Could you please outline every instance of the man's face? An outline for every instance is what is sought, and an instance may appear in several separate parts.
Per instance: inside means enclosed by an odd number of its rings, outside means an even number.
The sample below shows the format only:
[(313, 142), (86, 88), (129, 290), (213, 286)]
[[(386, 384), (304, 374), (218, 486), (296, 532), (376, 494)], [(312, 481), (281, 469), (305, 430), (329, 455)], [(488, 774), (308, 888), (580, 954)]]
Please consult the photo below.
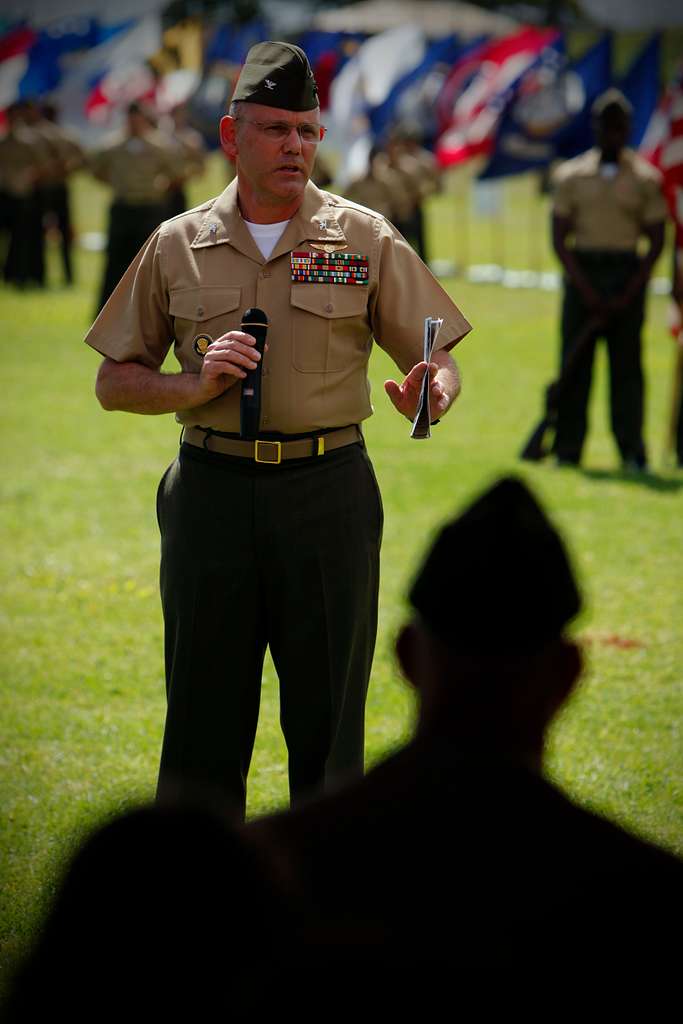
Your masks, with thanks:
[(597, 120), (595, 126), (595, 133), (597, 142), (601, 149), (608, 154), (617, 155), (627, 144), (630, 132), (630, 120), (627, 114), (619, 108), (609, 108)]
[[(313, 168), (318, 146), (314, 143), (303, 141), (295, 127), (301, 125), (319, 125), (319, 108), (303, 112), (295, 112), (253, 103), (240, 103), (236, 118), (224, 117), (220, 123), (221, 147), (236, 164), (240, 187), (246, 187), (258, 202), (266, 207), (291, 204), (301, 198)], [(282, 138), (277, 137), (282, 125), (290, 125), (292, 130)]]
[(141, 137), (148, 133), (150, 129), (150, 125), (147, 119), (141, 111), (129, 111), (127, 115), (128, 132), (132, 136), (137, 137)]

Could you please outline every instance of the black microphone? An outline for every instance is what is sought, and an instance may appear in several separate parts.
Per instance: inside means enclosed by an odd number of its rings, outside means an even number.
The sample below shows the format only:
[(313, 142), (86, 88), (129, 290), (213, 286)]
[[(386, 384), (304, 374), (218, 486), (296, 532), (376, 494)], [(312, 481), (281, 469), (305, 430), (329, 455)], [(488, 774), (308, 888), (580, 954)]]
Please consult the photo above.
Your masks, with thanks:
[(244, 314), (240, 329), (255, 338), (256, 343), (255, 347), (261, 355), (261, 359), (257, 363), (255, 369), (247, 371), (247, 375), (242, 382), (240, 409), (240, 435), (243, 439), (254, 440), (258, 437), (260, 422), (261, 400), (261, 377), (263, 357), (268, 324), (268, 319), (265, 313), (257, 308), (250, 308)]

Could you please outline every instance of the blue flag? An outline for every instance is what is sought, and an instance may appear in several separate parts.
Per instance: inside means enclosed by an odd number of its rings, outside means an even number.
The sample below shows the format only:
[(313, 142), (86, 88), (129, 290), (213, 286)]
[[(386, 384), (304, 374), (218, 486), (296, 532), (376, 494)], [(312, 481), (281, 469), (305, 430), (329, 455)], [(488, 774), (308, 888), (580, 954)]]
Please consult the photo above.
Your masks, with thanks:
[(643, 139), (644, 135), (658, 102), (660, 94), (660, 72), (661, 38), (659, 33), (651, 38), (633, 62), (629, 69), (619, 82), (618, 86), (633, 106), (631, 133), (628, 144), (637, 149)]
[[(313, 29), (305, 32), (295, 41), (306, 53), (312, 68), (327, 54), (333, 53), (338, 56), (337, 70), (340, 70), (353, 51), (353, 44), (360, 44), (368, 37), (362, 32), (354, 33), (343, 31), (326, 31)], [(352, 47), (347, 46), (352, 43)]]
[(379, 139), (387, 136), (394, 122), (409, 118), (418, 122), (417, 126), (422, 130), (423, 139), (430, 144), (436, 132), (434, 98), (426, 104), (420, 104), (417, 94), (427, 77), (439, 64), (450, 70), (452, 66), (472, 44), (465, 45), (454, 35), (431, 41), (422, 61), (413, 69), (395, 83), (385, 101), (368, 112), (374, 136)]
[(243, 63), (249, 50), (252, 46), (269, 38), (269, 29), (267, 23), (261, 18), (257, 17), (247, 22), (241, 23), (232, 23), (221, 25), (215, 32), (208, 45), (204, 61), (208, 65), (216, 61), (238, 64)]
[(570, 158), (590, 148), (593, 143), (591, 119), (591, 107), (596, 98), (611, 85), (611, 38), (606, 34), (582, 58), (568, 66), (562, 46), (550, 47), (543, 51), (538, 60), (517, 85), (507, 104), (500, 126), (492, 156), (479, 177), (483, 179), (497, 178), (547, 166), (552, 160)]
[(39, 97), (56, 89), (63, 78), (63, 58), (76, 52), (90, 50), (111, 37), (131, 27), (134, 23), (134, 19), (112, 25), (103, 25), (94, 18), (75, 18), (71, 17), (51, 22), (48, 26), (40, 31), (28, 54), (28, 65), (19, 85), (19, 96), (23, 98), (28, 97)]

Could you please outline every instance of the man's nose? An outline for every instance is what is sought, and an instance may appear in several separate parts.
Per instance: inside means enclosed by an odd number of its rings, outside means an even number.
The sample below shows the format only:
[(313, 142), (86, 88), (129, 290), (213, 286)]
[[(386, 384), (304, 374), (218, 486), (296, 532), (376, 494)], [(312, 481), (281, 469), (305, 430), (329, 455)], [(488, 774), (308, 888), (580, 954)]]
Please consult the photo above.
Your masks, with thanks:
[(302, 140), (298, 129), (296, 126), (292, 125), (289, 133), (284, 142), (284, 148), (286, 152), (296, 153), (301, 151), (302, 147)]

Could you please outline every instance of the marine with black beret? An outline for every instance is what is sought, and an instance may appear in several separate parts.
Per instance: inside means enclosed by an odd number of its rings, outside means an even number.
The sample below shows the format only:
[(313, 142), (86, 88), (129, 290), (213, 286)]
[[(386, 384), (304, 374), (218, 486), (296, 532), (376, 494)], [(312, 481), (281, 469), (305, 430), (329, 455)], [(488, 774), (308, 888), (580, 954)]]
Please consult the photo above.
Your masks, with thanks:
[[(429, 368), (432, 419), (442, 418), (460, 391), (459, 373), (448, 351), (471, 327), (408, 244), (381, 215), (317, 188), (308, 180), (324, 130), (320, 125), (316, 85), (305, 52), (289, 43), (267, 42), (251, 48), (220, 130), (222, 148), (236, 164), (236, 178), (219, 197), (162, 224), (140, 251), (85, 339), (105, 357), (98, 374), (97, 395), (104, 408), (144, 413), (175, 413), (183, 428), (180, 452), (159, 484), (158, 511), (162, 540), (161, 589), (165, 623), (168, 707), (159, 778), (160, 794), (179, 783), (211, 789), (244, 810), (247, 775), (257, 722), (263, 660), (269, 646), (279, 679), (282, 726), (288, 749), (290, 795), (295, 800), (363, 767), (364, 707), (376, 635), (382, 507), (375, 477), (364, 446), (361, 424), (372, 412), (366, 368), (374, 339), (406, 374), (402, 382), (386, 381), (385, 390), (398, 411), (412, 420), (427, 364), (422, 360), (423, 323), (427, 315), (444, 318)], [(256, 441), (240, 436), (242, 382), (260, 366), (260, 429)], [(262, 358), (241, 323), (248, 308), (265, 314), (269, 328)], [(160, 368), (172, 344), (181, 372), (161, 374)]]

